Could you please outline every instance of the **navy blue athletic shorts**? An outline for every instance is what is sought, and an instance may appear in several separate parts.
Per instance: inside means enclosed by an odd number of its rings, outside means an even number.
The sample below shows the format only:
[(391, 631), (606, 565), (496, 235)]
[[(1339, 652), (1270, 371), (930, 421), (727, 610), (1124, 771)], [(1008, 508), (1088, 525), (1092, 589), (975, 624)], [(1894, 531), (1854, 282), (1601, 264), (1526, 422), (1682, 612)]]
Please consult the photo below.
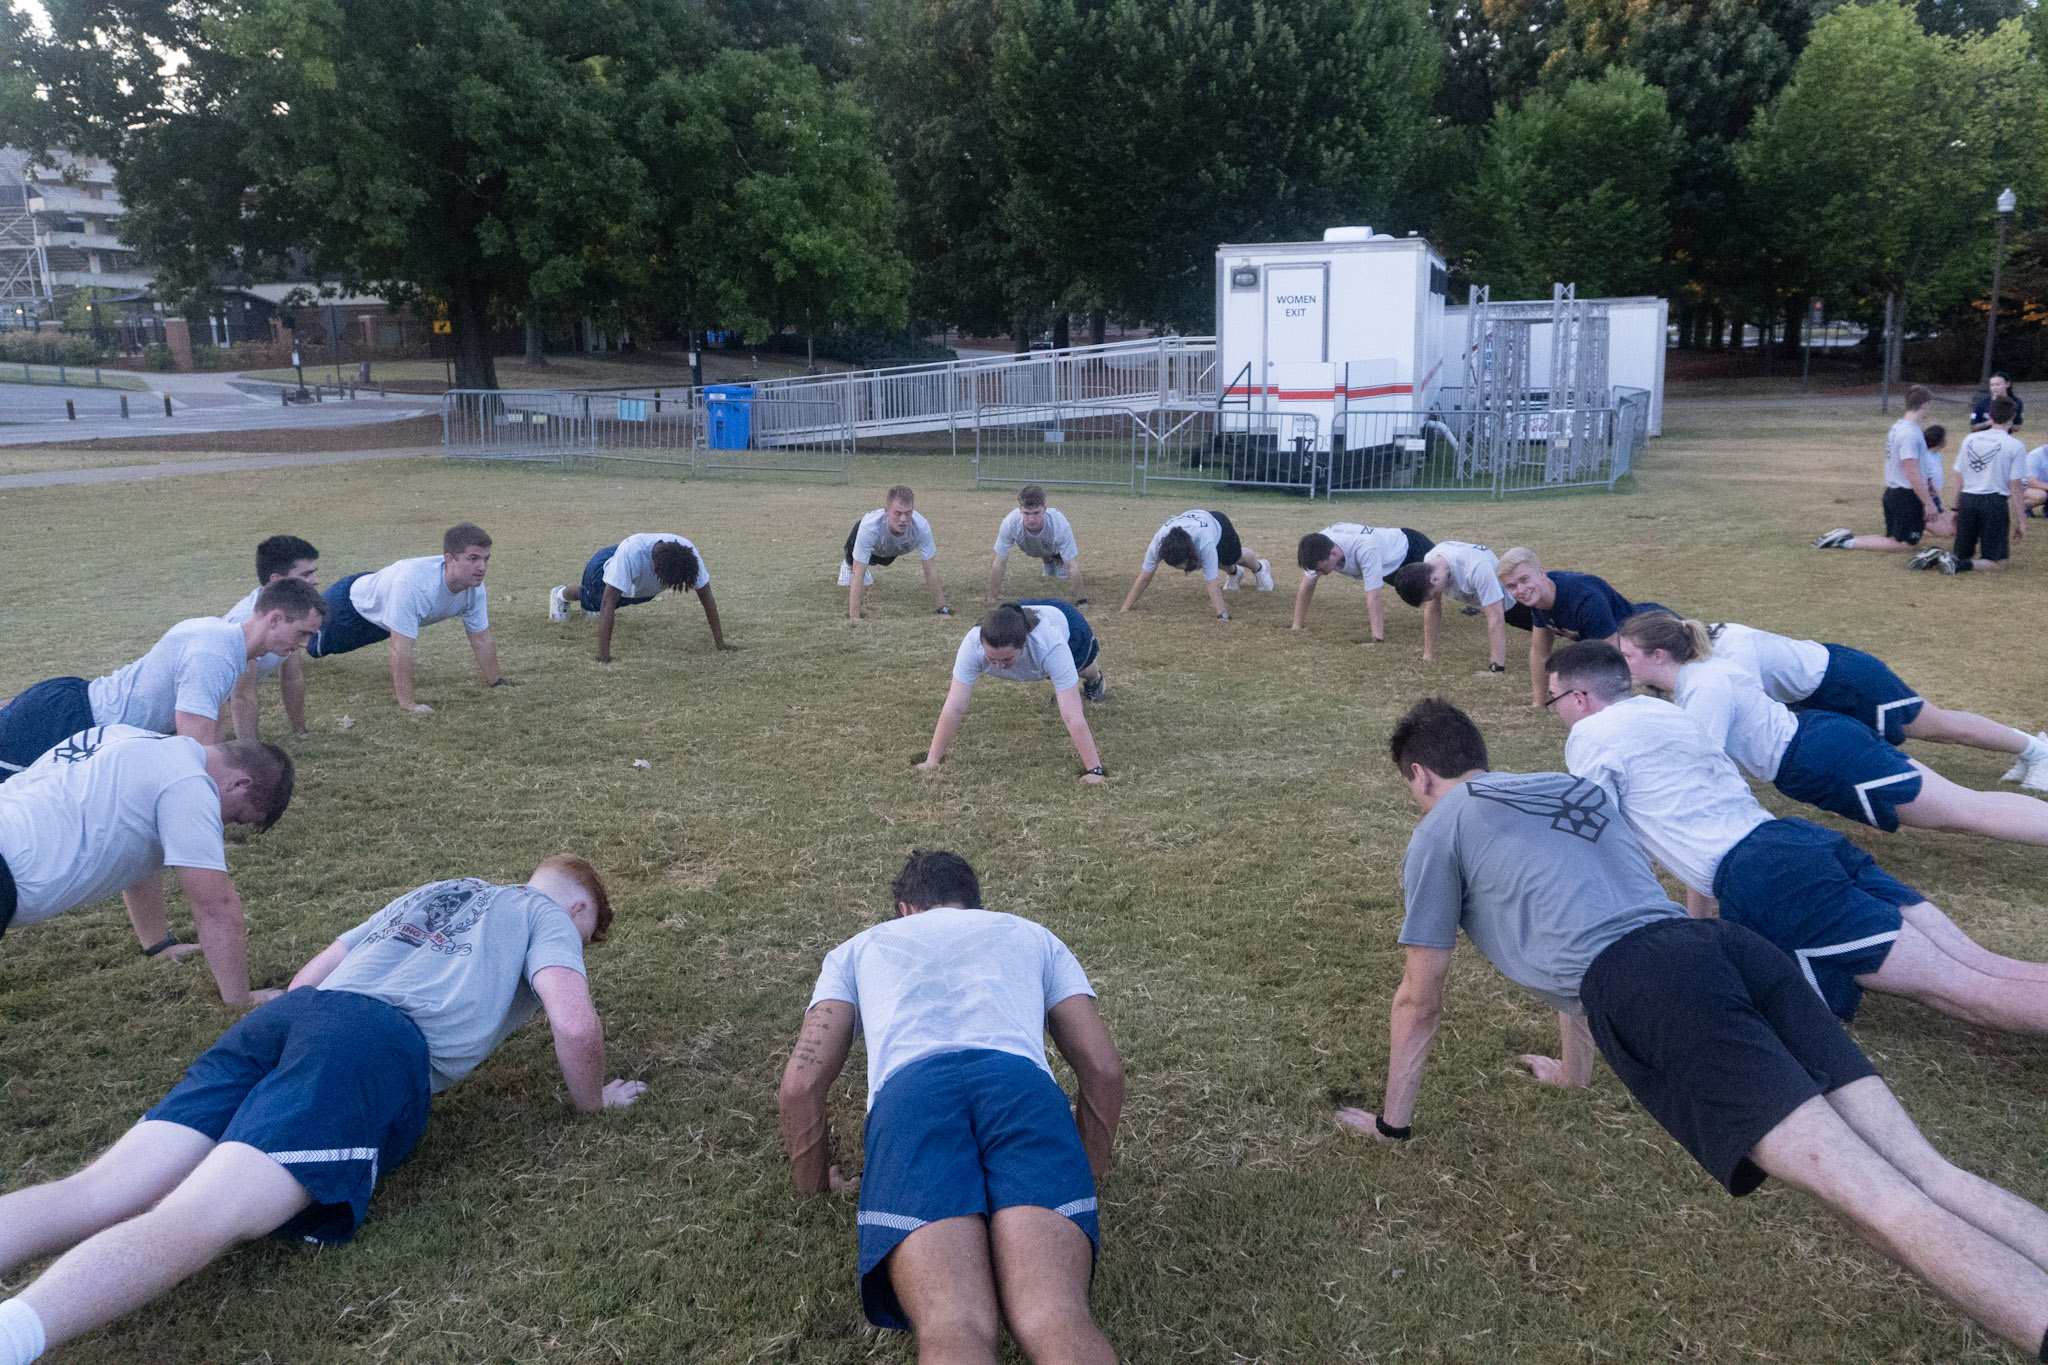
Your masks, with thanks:
[(1094, 1179), (1065, 1094), (1042, 1068), (1020, 1056), (987, 1048), (942, 1053), (910, 1064), (888, 1078), (867, 1117), (858, 1215), (860, 1287), (865, 1314), (876, 1326), (910, 1330), (884, 1261), (904, 1238), (926, 1224), (948, 1218), (988, 1214), (1017, 1205), (1046, 1207), (1071, 1219), (1100, 1247)]
[(1900, 908), (1927, 900), (1921, 893), (1890, 876), (1865, 852), (1839, 833), (1793, 817), (1761, 823), (1722, 858), (1712, 886), (1722, 917), (1750, 928), (1792, 956), (1811, 987), (1840, 1019), (1853, 1020), (1862, 993), (1854, 977), (1878, 970), (1898, 937), (1902, 921)]
[(1887, 832), (1895, 832), (1900, 824), (1896, 808), (1919, 797), (1923, 776), (1899, 750), (1883, 741), (1871, 728), (1829, 710), (1797, 711), (1798, 731), (1780, 762), (1774, 784), (1784, 795)]
[(1758, 1142), (1804, 1102), (1877, 1073), (1784, 952), (1750, 930), (1729, 920), (1673, 916), (1636, 929), (1597, 954), (1580, 983), (1580, 995), (1596, 1045), (1626, 1088), (1705, 1170), (1737, 1197), (1751, 1192), (1767, 1177), (1748, 1157)]
[(402, 1163), (424, 1132), (429, 1113), (431, 1080), (427, 1045), (414, 1021), (394, 1006), (361, 994), (301, 987), (248, 1013), (190, 1066), (179, 1084), (143, 1118), (178, 1123), (220, 1142), (240, 1142), (260, 1150), (286, 1168), (306, 1190), (314, 1203), (272, 1234), (280, 1239), (338, 1243), (350, 1241), (366, 1213), (377, 1178)]
[(1028, 599), (1017, 604), (1024, 608), (1057, 610), (1066, 617), (1069, 627), (1069, 648), (1077, 671), (1085, 670), (1099, 656), (1099, 643), (1094, 635), (1090, 624), (1080, 610), (1064, 600), (1056, 599)]
[(61, 676), (31, 685), (0, 710), (0, 782), (33, 764), (41, 756), (72, 735), (94, 726), (87, 679)]
[[(614, 544), (595, 553), (586, 564), (579, 587), (579, 602), (584, 612), (594, 614), (601, 611), (605, 587), (603, 572), (618, 547)], [(638, 604), (653, 600), (652, 596), (621, 596), (619, 606)]]
[(1904, 728), (1920, 715), (1924, 702), (1889, 667), (1876, 657), (1844, 645), (1825, 644), (1830, 659), (1818, 689), (1792, 706), (1792, 710), (1815, 710), (1839, 713), (1861, 722), (1894, 746), (1904, 741)]
[(350, 596), (352, 584), (366, 574), (359, 573), (340, 578), (321, 594), (329, 609), (329, 615), (321, 630), (305, 648), (306, 655), (316, 658), (349, 652), (388, 638), (389, 632), (369, 621), (354, 608)]

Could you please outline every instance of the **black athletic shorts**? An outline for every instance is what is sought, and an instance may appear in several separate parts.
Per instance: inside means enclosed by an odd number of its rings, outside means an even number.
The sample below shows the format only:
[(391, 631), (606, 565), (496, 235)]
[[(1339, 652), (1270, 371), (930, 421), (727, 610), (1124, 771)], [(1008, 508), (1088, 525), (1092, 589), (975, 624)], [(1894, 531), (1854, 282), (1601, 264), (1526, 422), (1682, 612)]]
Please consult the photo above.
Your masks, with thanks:
[[(847, 536), (844, 547), (844, 562), (849, 565), (853, 564), (853, 553), (861, 523), (857, 521)], [(884, 556), (876, 555), (870, 561), (871, 567), (879, 567), (893, 564), (898, 556)]]
[(1911, 488), (1887, 487), (1884, 492), (1882, 501), (1886, 536), (1893, 540), (1907, 544), (1917, 544), (1925, 529), (1925, 509), (1918, 496)]
[(1991, 561), (2005, 561), (2010, 555), (2010, 503), (2007, 494), (1965, 493), (1958, 495), (1954, 554), (1960, 559), (1980, 558)]
[(5, 930), (11, 922), (18, 908), (17, 887), (10, 870), (4, 859), (0, 859), (0, 936), (4, 936)]
[(1208, 513), (1216, 520), (1220, 528), (1220, 536), (1217, 551), (1219, 571), (1227, 575), (1231, 567), (1239, 563), (1243, 553), (1241, 541), (1230, 520), (1225, 514), (1212, 510)]
[(1807, 1100), (1877, 1074), (1787, 954), (1754, 932), (1728, 920), (1672, 917), (1630, 932), (1595, 956), (1580, 985), (1580, 995), (1596, 1045), (1628, 1090), (1704, 1169), (1736, 1196), (1748, 1194), (1767, 1177), (1748, 1155), (1760, 1140)]
[(1426, 535), (1412, 528), (1401, 528), (1407, 541), (1407, 552), (1401, 566), (1421, 562), (1427, 553), (1434, 548), (1435, 543)]

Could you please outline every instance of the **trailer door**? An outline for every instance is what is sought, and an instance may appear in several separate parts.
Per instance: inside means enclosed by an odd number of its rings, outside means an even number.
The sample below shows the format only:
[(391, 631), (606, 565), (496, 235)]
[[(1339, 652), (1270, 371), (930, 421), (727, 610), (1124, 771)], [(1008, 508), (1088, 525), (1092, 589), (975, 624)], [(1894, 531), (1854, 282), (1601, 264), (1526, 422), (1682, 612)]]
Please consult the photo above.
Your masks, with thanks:
[(1268, 371), (1272, 366), (1299, 363), (1319, 363), (1328, 361), (1328, 263), (1275, 264), (1265, 267), (1266, 297), (1264, 357)]

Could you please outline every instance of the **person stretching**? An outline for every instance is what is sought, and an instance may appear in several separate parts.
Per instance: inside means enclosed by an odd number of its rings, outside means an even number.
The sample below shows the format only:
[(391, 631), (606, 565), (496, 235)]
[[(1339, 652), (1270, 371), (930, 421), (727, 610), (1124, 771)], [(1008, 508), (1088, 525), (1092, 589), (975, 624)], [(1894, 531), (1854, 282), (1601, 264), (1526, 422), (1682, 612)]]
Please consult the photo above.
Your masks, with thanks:
[(1384, 642), (1382, 586), (1385, 577), (1406, 565), (1420, 562), (1435, 543), (1421, 532), (1408, 528), (1377, 528), (1354, 523), (1338, 523), (1304, 536), (1298, 544), (1297, 559), (1304, 575), (1296, 597), (1292, 629), (1302, 630), (1308, 606), (1319, 579), (1337, 573), (1360, 580), (1364, 590), (1370, 629), (1369, 644)]
[(1603, 579), (1593, 575), (1566, 571), (1546, 571), (1534, 550), (1517, 545), (1499, 557), (1498, 575), (1506, 591), (1517, 602), (1517, 609), (1506, 613), (1506, 623), (1531, 631), (1530, 664), (1533, 708), (1541, 710), (1546, 706), (1546, 666), (1558, 635), (1570, 641), (1603, 640), (1612, 642), (1622, 621), (1639, 610), (1669, 610), (1651, 602), (1631, 603)]
[[(278, 677), (284, 708), (292, 734), (302, 736), (306, 733), (305, 704), (306, 688), (302, 653), (297, 649), (285, 654), (267, 653), (252, 661), (236, 683), (228, 704), (235, 737), (254, 740), (260, 738), (260, 684), (273, 675)], [(271, 583), (287, 578), (297, 579), (318, 591), (318, 550), (307, 541), (292, 535), (275, 535), (259, 543), (256, 550), (256, 568), (259, 586), (223, 614), (223, 619), (240, 625), (255, 614), (255, 607), (262, 590)]]
[(1003, 517), (996, 536), (988, 599), (992, 604), (1000, 601), (1001, 586), (1011, 553), (1018, 550), (1041, 560), (1041, 576), (1072, 581), (1076, 606), (1088, 602), (1079, 565), (1077, 542), (1069, 520), (1057, 509), (1049, 508), (1042, 487), (1031, 483), (1019, 489), (1018, 506)]
[(1921, 893), (1889, 876), (1870, 856), (1837, 832), (1799, 819), (1774, 819), (1756, 800), (1748, 784), (1695, 718), (1668, 701), (1631, 694), (1631, 674), (1618, 650), (1602, 641), (1567, 647), (1549, 661), (1547, 685), (1558, 716), (1571, 728), (1565, 752), (1571, 774), (1600, 784), (1614, 800), (1644, 850), (1686, 884), (1688, 912), (1704, 916), (1718, 898), (1722, 917), (1750, 928), (1793, 956), (1811, 988), (1845, 1021), (1853, 1019), (1863, 990), (1899, 995), (1981, 1026), (2048, 1035), (2048, 966), (1999, 956), (1975, 943)]
[(1876, 1071), (1779, 949), (1729, 919), (1694, 919), (1665, 897), (1631, 832), (1600, 785), (1561, 773), (1490, 772), (1484, 739), (1468, 717), (1446, 701), (1422, 701), (1395, 729), (1390, 746), (1401, 779), (1422, 812), (1403, 863), (1405, 969), (1391, 1009), (1388, 1073), (1382, 1110), (1337, 1110), (1340, 1125), (1386, 1143), (1409, 1139), (1460, 928), (1500, 972), (1559, 1011), (1561, 1057), (1525, 1056), (1540, 1082), (1581, 1087), (1590, 1084), (1596, 1048), (1633, 1097), (1721, 1185), (1740, 1198), (1773, 1176), (1813, 1198), (1991, 1332), (2032, 1354), (2048, 1344), (2048, 1212), (1947, 1162), (1923, 1136)]
[(1905, 414), (1890, 427), (1887, 437), (1881, 510), (1886, 531), (1881, 535), (1857, 535), (1852, 528), (1838, 527), (1812, 540), (1815, 548), (1901, 551), (1917, 545), (1924, 534), (1948, 535), (1954, 532), (1953, 514), (1943, 514), (1925, 473), (1928, 456), (1922, 428), (1933, 400), (1930, 390), (1915, 384), (1904, 393)]
[(2015, 755), (2019, 759), (2002, 780), (2015, 781), (2032, 790), (2048, 790), (2048, 731), (2033, 736), (1970, 712), (1945, 710), (1926, 702), (1876, 657), (1847, 646), (1785, 637), (1737, 623), (1716, 623), (1706, 628), (1716, 656), (1734, 662), (1753, 675), (1768, 696), (1795, 711), (1806, 709), (1833, 711), (1860, 721), (1895, 746), (1907, 739), (1965, 746)]
[(929, 521), (914, 509), (915, 494), (909, 487), (900, 485), (888, 489), (883, 507), (865, 514), (848, 534), (838, 578), (839, 585), (849, 588), (848, 619), (859, 621), (865, 588), (874, 584), (872, 567), (890, 565), (898, 557), (915, 549), (920, 555), (923, 574), (938, 615), (952, 615), (935, 562), (938, 553)]
[(1619, 647), (1636, 682), (1669, 691), (1677, 704), (1699, 719), (1711, 737), (1748, 776), (1771, 783), (1787, 796), (1891, 833), (1902, 824), (1949, 832), (1972, 833), (2037, 845), (2048, 844), (2048, 803), (2015, 793), (1971, 791), (1905, 756), (1860, 722), (1832, 711), (1805, 710), (1795, 714), (1765, 694), (1753, 674), (1725, 659), (1715, 658), (1705, 625), (1663, 611), (1632, 616), (1620, 630)]
[[(593, 554), (585, 566), (576, 599), (583, 613), (598, 615), (597, 662), (611, 663), (610, 647), (616, 612), (622, 606), (646, 603), (667, 589), (695, 591), (703, 609), (717, 650), (724, 651), (720, 617), (710, 587), (710, 575), (693, 543), (680, 535), (641, 532)], [(568, 620), (568, 586), (560, 584), (550, 592), (549, 619), (557, 623)]]
[(347, 1243), (364, 1219), (377, 1180), (404, 1162), (428, 1125), (430, 1098), (461, 1080), (537, 1010), (545, 1010), (571, 1103), (583, 1112), (630, 1104), (646, 1088), (640, 1081), (604, 1081), (605, 1039), (585, 978), (584, 948), (604, 939), (611, 913), (602, 884), (586, 862), (567, 856), (547, 859), (524, 886), (497, 886), (474, 879), (435, 882), (406, 894), (343, 935), (298, 972), (288, 992), (242, 1018), (188, 1068), (181, 1082), (97, 1160), (74, 1176), (0, 1195), (0, 1276), (40, 1257), (62, 1254), (16, 1297), (0, 1304), (0, 1365), (26, 1365), (43, 1351), (141, 1308), (242, 1242), (272, 1234), (285, 1242)]
[(414, 688), (414, 647), (422, 627), (460, 616), (484, 685), (494, 687), (504, 685), (489, 624), (485, 578), (492, 548), (491, 536), (474, 524), (460, 523), (444, 532), (442, 555), (404, 559), (373, 572), (353, 574), (336, 581), (324, 594), (330, 613), (326, 626), (307, 648), (308, 657), (321, 658), (352, 651), (388, 638), (390, 673), (398, 708), (423, 715), (434, 708), (416, 699)]
[(1192, 509), (1164, 522), (1149, 544), (1140, 571), (1119, 610), (1129, 612), (1152, 581), (1160, 562), (1186, 573), (1201, 569), (1210, 601), (1219, 619), (1230, 619), (1220, 593), (1237, 590), (1246, 569), (1251, 571), (1259, 591), (1271, 591), (1274, 585), (1269, 562), (1242, 545), (1239, 535), (1228, 517), (1220, 512)]
[(219, 737), (219, 720), (246, 668), (265, 655), (289, 656), (316, 636), (328, 611), (316, 590), (298, 580), (281, 580), (260, 590), (251, 615), (237, 625), (218, 617), (190, 618), (170, 628), (142, 658), (114, 673), (89, 681), (76, 677), (52, 678), (29, 687), (0, 710), (0, 782), (20, 772), (66, 738), (92, 726), (130, 725), (161, 734), (177, 733), (211, 746)]
[[(1092, 1319), (1087, 1300), (1099, 1244), (1097, 1182), (1110, 1168), (1124, 1092), (1124, 1071), (1086, 975), (1065, 943), (1034, 921), (983, 909), (978, 879), (966, 860), (951, 852), (917, 850), (894, 883), (895, 918), (856, 935), (827, 955), (779, 1091), (780, 1130), (798, 1194), (813, 1196), (846, 1189), (832, 1156), (827, 1101), (857, 1034), (865, 1034), (868, 1074), (864, 1169), (859, 1182), (859, 1287), (865, 1315), (877, 1327), (912, 1330), (919, 1359), (956, 1365), (995, 1365), (999, 1321), (1005, 1318), (1027, 1357), (1047, 1365), (1114, 1365), (1116, 1354)], [(1080, 1093), (1071, 1111), (1045, 1059), (1047, 1033), (1074, 1072)]]
[(1442, 600), (1447, 593), (1466, 605), (1467, 614), (1484, 614), (1489, 638), (1489, 667), (1481, 676), (1504, 675), (1506, 653), (1505, 592), (1498, 578), (1498, 559), (1486, 546), (1445, 540), (1430, 549), (1419, 563), (1405, 565), (1386, 578), (1404, 602), (1423, 611), (1423, 661), (1431, 662), (1443, 615)]
[[(132, 726), (115, 725), (88, 729), (62, 742), (0, 791), (0, 934), (120, 893), (143, 956), (174, 960), (203, 950), (224, 1004), (246, 1006), (278, 994), (250, 989), (243, 904), (227, 867), (223, 823), (240, 823), (259, 833), (269, 829), (290, 805), (294, 782), (293, 760), (276, 746), (243, 739), (206, 747), (187, 737), (161, 735)], [(183, 945), (168, 928), (161, 873), (176, 867), (195, 925), (199, 945)]]
[(1106, 684), (1099, 661), (1099, 644), (1080, 610), (1059, 599), (1033, 599), (1020, 603), (1005, 603), (991, 610), (966, 634), (957, 652), (949, 691), (927, 752), (913, 761), (920, 771), (933, 771), (940, 765), (966, 715), (975, 684), (983, 674), (1018, 681), (1052, 680), (1059, 712), (1082, 762), (1082, 781), (1100, 783), (1105, 773), (1081, 703), (1102, 701)]

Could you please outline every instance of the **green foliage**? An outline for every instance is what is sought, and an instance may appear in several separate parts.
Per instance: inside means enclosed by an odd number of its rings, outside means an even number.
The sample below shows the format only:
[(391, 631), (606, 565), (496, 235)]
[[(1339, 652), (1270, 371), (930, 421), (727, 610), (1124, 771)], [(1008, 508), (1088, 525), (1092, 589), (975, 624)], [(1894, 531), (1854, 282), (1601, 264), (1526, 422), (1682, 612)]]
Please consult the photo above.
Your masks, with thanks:
[(46, 365), (88, 366), (95, 364), (101, 357), (100, 349), (89, 334), (62, 333), (22, 330), (0, 331), (0, 360), (17, 364), (26, 363)]
[(1499, 106), (1488, 129), (1477, 175), (1463, 201), (1473, 232), (1471, 272), (1476, 281), (1490, 285), (1498, 298), (1543, 297), (1553, 282), (1575, 282), (1582, 297), (1647, 292), (1656, 282), (1667, 226), (1662, 203), (1681, 147), (1667, 110), (1664, 92), (1628, 68), (1614, 67), (1598, 80), (1575, 79), (1558, 95), (1537, 91), (1517, 110)]
[(150, 370), (158, 372), (171, 372), (175, 367), (175, 360), (169, 345), (161, 343), (154, 343), (147, 346), (144, 351), (145, 364)]

